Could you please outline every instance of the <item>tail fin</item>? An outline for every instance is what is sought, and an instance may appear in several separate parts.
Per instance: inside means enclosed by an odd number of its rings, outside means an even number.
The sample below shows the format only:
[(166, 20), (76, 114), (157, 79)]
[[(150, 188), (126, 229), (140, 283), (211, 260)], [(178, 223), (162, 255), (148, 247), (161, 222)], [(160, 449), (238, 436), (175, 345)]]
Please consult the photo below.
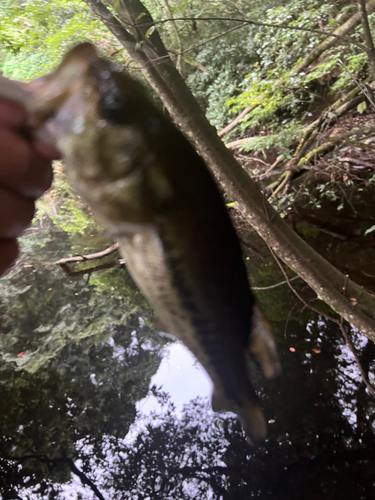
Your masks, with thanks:
[(212, 407), (215, 412), (225, 412), (229, 411), (238, 415), (244, 430), (251, 444), (258, 445), (266, 439), (267, 435), (267, 429), (265, 420), (261, 410), (255, 401), (249, 400), (240, 406), (229, 400), (219, 391), (215, 388), (212, 398)]

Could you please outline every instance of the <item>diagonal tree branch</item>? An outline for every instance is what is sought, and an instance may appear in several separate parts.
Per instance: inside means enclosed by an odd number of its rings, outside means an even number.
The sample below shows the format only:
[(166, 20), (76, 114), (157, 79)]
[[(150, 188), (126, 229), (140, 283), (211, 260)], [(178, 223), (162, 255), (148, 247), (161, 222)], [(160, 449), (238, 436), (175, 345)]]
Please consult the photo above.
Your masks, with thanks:
[(362, 25), (364, 34), (364, 38), (366, 46), (366, 51), (368, 55), (372, 68), (374, 75), (375, 73), (375, 49), (373, 41), (369, 24), (367, 11), (366, 4), (365, 0), (358, 0), (358, 6), (361, 17)]
[[(232, 199), (237, 202), (244, 216), (253, 227), (282, 260), (312, 288), (322, 300), (346, 320), (375, 342), (375, 299), (361, 287), (348, 279), (345, 295), (343, 291), (345, 276), (316, 252), (304, 241), (281, 219), (267, 202), (257, 187), (219, 138), (214, 128), (209, 123), (194, 97), (169, 58), (162, 64), (158, 64), (158, 57), (168, 57), (168, 54), (156, 29), (148, 38), (145, 30), (139, 23), (152, 21), (151, 15), (139, 0), (112, 0), (113, 9), (120, 20), (131, 29), (130, 33), (120, 23), (107, 8), (104, 16), (106, 24), (113, 33), (115, 23), (117, 32), (121, 27), (124, 33), (119, 33), (119, 40), (129, 51), (130, 56), (138, 63), (145, 64), (141, 68), (143, 73), (164, 104), (175, 123), (182, 128), (210, 167), (217, 180)], [(88, 5), (99, 11), (106, 8), (97, 0), (85, 0)], [(353, 28), (360, 18), (357, 12), (358, 19), (354, 16), (345, 25), (346, 30)], [(370, 0), (369, 5), (375, 11), (375, 0)], [(321, 44), (319, 50), (327, 49), (327, 44)], [(129, 44), (129, 35), (132, 35), (133, 44)], [(137, 42), (137, 50), (134, 46), (134, 38)], [(306, 58), (303, 64), (310, 64)], [(350, 299), (355, 299), (355, 307)]]
[(59, 464), (66, 464), (70, 469), (72, 473), (79, 477), (82, 484), (88, 486), (99, 500), (105, 500), (104, 496), (101, 493), (98, 488), (93, 481), (84, 474), (75, 464), (73, 460), (67, 457), (62, 457), (51, 459), (45, 456), (35, 454), (31, 454), (20, 457), (16, 457), (4, 456), (5, 459), (13, 462), (20, 463), (30, 460), (36, 460), (47, 465), (50, 470), (51, 470)]

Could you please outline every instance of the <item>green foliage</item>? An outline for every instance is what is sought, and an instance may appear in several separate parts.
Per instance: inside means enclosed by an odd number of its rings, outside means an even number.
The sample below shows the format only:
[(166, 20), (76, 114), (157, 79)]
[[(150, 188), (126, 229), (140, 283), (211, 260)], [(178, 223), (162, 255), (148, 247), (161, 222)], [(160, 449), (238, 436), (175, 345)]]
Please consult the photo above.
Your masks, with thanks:
[(296, 224), (296, 229), (297, 233), (301, 235), (304, 239), (308, 239), (315, 238), (317, 237), (319, 233), (319, 229), (310, 225), (301, 223), (297, 223), (299, 224)]
[[(237, 32), (233, 32), (198, 49), (195, 58), (209, 71), (205, 72), (197, 70), (188, 74), (187, 83), (206, 112), (207, 117), (214, 126), (219, 130), (224, 127), (228, 120), (226, 105), (227, 100), (234, 94), (238, 93), (238, 87), (248, 67), (256, 62), (257, 57), (250, 32), (246, 29), (240, 37)], [(208, 31), (207, 26), (201, 26), (204, 31), (205, 39), (224, 31), (233, 26), (228, 23), (225, 27), (220, 23), (215, 23)]]
[[(266, 122), (269, 128), (280, 127), (280, 116), (284, 120), (299, 117), (303, 119), (312, 116), (310, 105), (319, 98), (320, 88), (329, 81), (333, 91), (343, 90), (352, 83), (348, 74), (339, 64), (339, 59), (343, 60), (355, 77), (367, 71), (368, 59), (365, 53), (358, 54), (358, 50), (353, 46), (342, 45), (325, 52), (310, 68), (308, 72), (295, 73), (292, 68), (310, 54), (311, 50), (323, 40), (325, 36), (309, 32), (291, 31), (293, 30), (264, 27), (255, 35), (254, 40), (259, 57), (259, 65), (248, 74), (241, 85), (245, 90), (227, 101), (233, 112), (237, 114), (244, 108), (253, 105), (259, 105), (245, 117), (242, 123), (242, 129), (258, 127)], [(275, 7), (267, 11), (264, 23), (285, 24), (302, 28), (332, 31), (343, 22), (352, 6), (348, 6), (343, 2), (318, 2), (314, 0), (295, 0), (282, 7)], [(352, 36), (353, 40), (363, 40), (362, 28), (358, 27)]]
[[(61, 57), (72, 44), (89, 39), (94, 42), (99, 42), (101, 47), (104, 52), (112, 51), (114, 47), (118, 49), (119, 45), (98, 19), (94, 17), (90, 10), (84, 2), (79, 0), (56, 0), (52, 2), (45, 0), (28, 0), (27, 2), (21, 3), (15, 1), (7, 2), (7, 9), (3, 7), (3, 11), (0, 29), (1, 50), (5, 53), (1, 69), (6, 77), (18, 80), (27, 80), (41, 75), (53, 69), (61, 59)], [(3, 1), (0, 5), (4, 6)]]
[(303, 132), (303, 129), (297, 120), (283, 120), (277, 133), (273, 133), (261, 135), (262, 136), (249, 137), (248, 141), (242, 142), (238, 149), (245, 151), (259, 152), (277, 146), (285, 159), (291, 156), (291, 148), (300, 139)]
[[(72, 193), (59, 171), (53, 189), (40, 204), (34, 226), (23, 239), (21, 261), (11, 274), (0, 281), (0, 407), (0, 493), (4, 498), (58, 498), (64, 489), (61, 484), (71, 481), (71, 471), (64, 459), (70, 458), (113, 500), (144, 498), (161, 499), (279, 498), (281, 490), (288, 498), (322, 499), (329, 489), (342, 499), (349, 462), (365, 473), (350, 498), (361, 498), (362, 482), (373, 489), (372, 460), (358, 460), (358, 442), (373, 452), (373, 409), (361, 392), (363, 386), (352, 359), (346, 356), (335, 329), (316, 317), (295, 325), (279, 326), (279, 342), (284, 374), (276, 383), (260, 381), (259, 375), (254, 375), (271, 432), (265, 450), (254, 451), (246, 442), (238, 420), (214, 415), (205, 401), (195, 400), (178, 415), (168, 396), (155, 390), (162, 410), (149, 416), (138, 415), (136, 431), (127, 440), (123, 439), (135, 417), (135, 402), (144, 396), (159, 363), (160, 344), (150, 326), (153, 315), (126, 271), (118, 263), (118, 255), (105, 261), (111, 268), (79, 275), (94, 263), (90, 262), (76, 267), (77, 275), (67, 275), (53, 262), (68, 255), (91, 253), (111, 244), (92, 222), (87, 209)], [(237, 112), (267, 90), (268, 96), (243, 125), (274, 133), (253, 139), (242, 149), (258, 151), (277, 145), (283, 148), (284, 157), (289, 157), (291, 144), (301, 136), (301, 121), (311, 115), (308, 105), (316, 100), (318, 82), (335, 71), (339, 55), (357, 77), (366, 69), (367, 58), (343, 49), (329, 51), (307, 75), (292, 75), (293, 64), (310, 52), (321, 36), (274, 29), (244, 28), (199, 47), (197, 46), (234, 26), (226, 21), (205, 24), (188, 21), (178, 24), (182, 46), (199, 65), (186, 62), (182, 71), (217, 129), (227, 122), (225, 102), (238, 92), (244, 74), (253, 71), (241, 88), (252, 87), (232, 101)], [(98, 43), (107, 55), (120, 46), (79, 0), (30, 1), (25, 3), (1, 1), (0, 63), (8, 76), (28, 80), (51, 69), (69, 44), (88, 38)], [(239, 0), (231, 1), (169, 0), (171, 11), (176, 16), (232, 16), (251, 15), (251, 19), (277, 23), (292, 22), (302, 26), (333, 29), (348, 9), (336, 13), (334, 3), (295, 0), (286, 2)], [(285, 285), (257, 294), (272, 320), (302, 318), (293, 294)], [(281, 273), (275, 275), (275, 266), (260, 265), (253, 285), (266, 286), (285, 280)], [(330, 197), (338, 203), (343, 200), (331, 184), (317, 188), (317, 200)], [(180, 49), (170, 23), (161, 27), (169, 49)], [(147, 1), (149, 8), (161, 18), (169, 16), (161, 2)], [(334, 90), (344, 89), (350, 80), (342, 71)], [(315, 237), (314, 229), (298, 226), (304, 237)], [(349, 424), (355, 414), (363, 417), (355, 428)], [(357, 345), (362, 359), (368, 346)], [(339, 380), (345, 376), (351, 382), (340, 387)], [(75, 499), (89, 497), (78, 492)]]
[[(218, 61), (217, 66), (213, 66), (212, 58), (210, 58), (209, 73), (194, 72), (188, 77), (187, 82), (196, 97), (206, 110), (206, 115), (211, 124), (219, 130), (225, 126), (227, 119), (226, 101), (237, 91), (237, 86), (240, 80), (241, 68), (231, 61)], [(199, 55), (199, 59), (201, 62), (204, 58)]]
[(54, 167), (54, 180), (52, 188), (37, 202), (37, 220), (46, 216), (49, 218), (64, 231), (68, 233), (77, 233), (84, 234), (93, 229), (97, 226), (94, 222), (88, 208), (83, 203), (79, 196), (74, 194), (65, 177), (63, 167), (60, 162), (55, 162)]
[(71, 270), (82, 270), (106, 263), (110, 269), (100, 270), (87, 274), (67, 275), (54, 262), (62, 257), (92, 253), (101, 250), (112, 243), (96, 233), (82, 235), (76, 232), (67, 233), (44, 217), (42, 226), (30, 231), (21, 240), (21, 262), (5, 277), (0, 280), (0, 321), (1, 325), (0, 348), (2, 359), (20, 368), (34, 372), (51, 360), (71, 341), (79, 343), (86, 339), (93, 341), (107, 340), (111, 335), (115, 325), (126, 325), (129, 318), (134, 314), (144, 318), (143, 322), (151, 324), (152, 313), (148, 304), (138, 291), (125, 269), (116, 265), (116, 256), (109, 256), (106, 260), (92, 261)]
[(109, 435), (113, 444), (126, 435), (136, 415), (135, 402), (147, 394), (151, 376), (155, 373), (160, 361), (158, 354), (160, 348), (155, 344), (152, 332), (139, 325), (138, 317), (132, 317), (127, 324), (113, 329), (113, 339), (96, 345), (91, 338), (78, 344), (70, 340), (51, 363), (33, 373), (12, 370), (11, 364), (0, 363), (0, 396), (2, 403), (0, 410), (0, 451), (2, 458), (0, 466), (0, 494), (4, 494), (3, 498), (21, 498), (17, 496), (5, 496), (25, 489), (41, 498), (54, 499), (53, 492), (61, 490), (61, 485), (71, 480), (70, 462), (80, 461), (85, 473), (103, 458)]
[[(252, 30), (247, 27), (230, 32), (238, 23), (226, 21), (199, 21), (199, 18), (217, 18), (221, 17), (241, 19), (245, 15), (251, 12), (252, 16), (264, 7), (264, 2), (244, 0), (224, 0), (220, 2), (209, 0), (191, 0), (187, 1), (167, 0), (174, 18), (191, 18), (186, 21), (176, 21), (175, 27), (178, 31), (179, 39), (171, 22), (156, 25), (168, 50), (171, 50), (171, 55), (182, 50), (183, 61), (182, 72), (189, 86), (201, 105), (205, 109), (210, 122), (219, 129), (225, 125), (228, 119), (225, 103), (230, 96), (237, 92), (237, 88), (249, 66), (255, 63), (257, 59), (251, 34)], [(145, 3), (156, 21), (167, 19), (171, 17), (165, 1), (161, 2), (147, 1)]]

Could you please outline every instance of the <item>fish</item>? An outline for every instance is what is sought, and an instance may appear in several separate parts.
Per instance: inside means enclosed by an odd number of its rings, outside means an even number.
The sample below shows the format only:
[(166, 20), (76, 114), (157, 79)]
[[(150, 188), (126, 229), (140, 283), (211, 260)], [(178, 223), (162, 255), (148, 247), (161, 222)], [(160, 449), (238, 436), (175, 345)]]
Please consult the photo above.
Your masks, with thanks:
[(68, 51), (61, 64), (52, 72), (25, 85), (31, 125), (44, 141), (52, 143), (62, 152), (71, 184), (89, 205), (97, 221), (105, 227), (119, 244), (120, 252), (134, 281), (153, 307), (164, 331), (173, 335), (185, 345), (202, 365), (213, 382), (212, 407), (215, 412), (232, 412), (238, 416), (246, 434), (253, 444), (266, 440), (267, 428), (257, 395), (250, 378), (248, 362), (249, 355), (255, 360), (268, 379), (280, 374), (280, 364), (270, 325), (261, 312), (251, 291), (240, 245), (222, 196), (205, 162), (178, 128), (153, 103), (142, 85), (120, 67), (99, 56), (95, 47), (89, 43), (82, 43)]

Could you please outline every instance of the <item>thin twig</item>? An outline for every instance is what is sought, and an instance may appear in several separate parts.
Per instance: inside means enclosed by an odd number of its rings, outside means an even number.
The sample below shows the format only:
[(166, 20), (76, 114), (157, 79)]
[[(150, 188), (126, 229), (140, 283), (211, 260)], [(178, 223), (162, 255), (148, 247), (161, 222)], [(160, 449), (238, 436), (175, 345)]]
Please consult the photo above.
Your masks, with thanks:
[(95, 272), (100, 271), (107, 269), (111, 269), (116, 267), (119, 265), (116, 263), (106, 263), (108, 264), (103, 264), (96, 266), (76, 271), (71, 269), (68, 264), (60, 264), (61, 269), (70, 277), (75, 277), (82, 276), (86, 274), (90, 275)]
[(366, 7), (366, 0), (357, 0), (358, 2), (359, 11), (361, 15), (362, 26), (363, 30), (363, 34), (366, 46), (368, 50), (367, 54), (372, 67), (373, 72), (375, 75), (375, 49), (370, 27), (369, 24), (368, 15)]
[(172, 28), (175, 34), (178, 45), (179, 50), (177, 56), (176, 67), (180, 74), (182, 75), (181, 57), (181, 55), (183, 51), (183, 46), (179, 32), (173, 18), (173, 13), (168, 1), (169, 0), (163, 0), (164, 4), (164, 5), (170, 16), (172, 20)]
[(259, 178), (262, 179), (270, 175), (274, 175), (274, 173), (270, 174), (270, 172), (274, 170), (280, 163), (282, 161), (283, 157), (282, 155), (279, 155), (275, 161), (270, 167), (267, 171), (262, 174), (261, 174)]
[(343, 323), (343, 318), (341, 317), (337, 323), (345, 340), (347, 346), (352, 353), (357, 364), (363, 381), (371, 394), (375, 397), (375, 389), (369, 380), (368, 375), (362, 366), (361, 362), (359, 358), (356, 350), (352, 341), (346, 332)]
[(118, 249), (119, 245), (120, 244), (116, 243), (115, 244), (108, 248), (100, 252), (99, 252), (92, 254), (77, 256), (73, 257), (63, 258), (55, 262), (55, 264), (60, 265), (77, 262), (83, 262), (83, 261), (99, 259), (109, 255), (113, 253)]
[(374, 109), (375, 109), (375, 104), (370, 93), (367, 88), (360, 83), (354, 76), (343, 62), (341, 59), (338, 59), (339, 64), (341, 65), (360, 90), (362, 94), (366, 97)]
[(244, 25), (252, 25), (261, 27), (265, 27), (281, 29), (286, 29), (303, 32), (312, 33), (334, 38), (356, 46), (367, 53), (370, 51), (363, 45), (347, 36), (339, 35), (333, 33), (329, 31), (287, 25), (283, 24), (265, 23), (249, 20), (233, 18), (210, 17), (206, 18), (200, 17), (180, 17), (182, 18), (165, 19), (158, 21), (149, 22), (149, 23), (138, 24), (138, 27), (148, 27), (153, 25), (162, 24), (179, 21), (202, 21), (207, 22), (218, 21), (242, 23)]
[[(286, 280), (269, 286), (261, 287), (253, 287), (252, 285), (251, 289), (255, 291), (260, 291), (273, 289), (288, 283), (288, 281)], [(295, 276), (291, 278), (290, 277), (289, 282), (294, 281), (298, 279), (302, 279), (298, 276)]]
[(266, 166), (271, 167), (269, 164), (262, 160), (258, 158), (254, 157), (246, 157), (247, 160), (261, 163)]
[[(207, 39), (200, 43), (196, 45), (191, 46), (181, 51), (174, 51), (173, 54), (178, 56), (206, 45), (207, 44), (220, 38), (232, 32), (242, 28), (245, 25), (239, 25), (241, 26), (236, 26), (228, 30), (223, 32), (218, 35), (211, 38)], [(146, 69), (155, 65), (164, 64), (169, 58), (169, 53), (168, 55), (157, 57), (153, 59), (151, 63), (141, 65), (133, 66), (132, 69), (139, 70)]]

